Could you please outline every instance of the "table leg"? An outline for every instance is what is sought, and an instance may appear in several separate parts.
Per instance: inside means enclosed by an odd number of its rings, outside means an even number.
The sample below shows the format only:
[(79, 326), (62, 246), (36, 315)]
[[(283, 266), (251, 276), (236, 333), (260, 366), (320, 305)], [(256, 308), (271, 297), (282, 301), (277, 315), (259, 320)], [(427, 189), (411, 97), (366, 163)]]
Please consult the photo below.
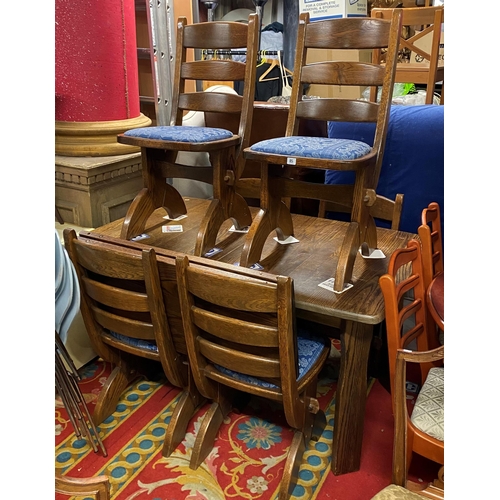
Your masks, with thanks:
[(335, 403), (335, 413), (331, 468), (335, 476), (359, 470), (362, 446), (364, 418), (367, 394), (367, 368), (373, 329), (373, 325), (359, 323), (352, 321), (344, 321), (341, 326), (341, 363)]

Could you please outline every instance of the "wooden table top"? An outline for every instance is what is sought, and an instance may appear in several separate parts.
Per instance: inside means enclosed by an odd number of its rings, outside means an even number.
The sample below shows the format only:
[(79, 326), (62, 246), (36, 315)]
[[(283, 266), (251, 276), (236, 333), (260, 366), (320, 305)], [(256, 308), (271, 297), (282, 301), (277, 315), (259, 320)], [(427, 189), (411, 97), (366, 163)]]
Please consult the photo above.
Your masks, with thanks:
[[(274, 233), (267, 238), (263, 253), (263, 258), (260, 262), (265, 272), (290, 276), (294, 279), (296, 304), (298, 309), (312, 315), (317, 322), (328, 324), (329, 317), (349, 320), (367, 324), (377, 324), (384, 320), (384, 300), (377, 279), (387, 271), (389, 259), (394, 250), (405, 246), (410, 239), (418, 237), (414, 234), (386, 229), (378, 229), (377, 233), (379, 249), (383, 251), (386, 257), (382, 259), (364, 259), (359, 253), (356, 259), (352, 281), (353, 287), (340, 294), (321, 288), (319, 284), (334, 276), (338, 255), (348, 223), (326, 219), (293, 214), (294, 231), (299, 243), (283, 245), (273, 240)], [(150, 237), (140, 241), (152, 246), (189, 254), (193, 254), (199, 224), (209, 205), (210, 200), (184, 198), (188, 211), (188, 217), (178, 221), (167, 221), (162, 217), (166, 215), (164, 209), (157, 209), (147, 222), (145, 232)], [(216, 246), (224, 250), (210, 258), (232, 264), (238, 264), (245, 234), (229, 232), (232, 224), (228, 219), (221, 228)], [(104, 226), (97, 228), (93, 232), (119, 238), (123, 219), (119, 219)], [(162, 233), (162, 225), (182, 225), (183, 232)], [(259, 209), (251, 207), (253, 217)]]

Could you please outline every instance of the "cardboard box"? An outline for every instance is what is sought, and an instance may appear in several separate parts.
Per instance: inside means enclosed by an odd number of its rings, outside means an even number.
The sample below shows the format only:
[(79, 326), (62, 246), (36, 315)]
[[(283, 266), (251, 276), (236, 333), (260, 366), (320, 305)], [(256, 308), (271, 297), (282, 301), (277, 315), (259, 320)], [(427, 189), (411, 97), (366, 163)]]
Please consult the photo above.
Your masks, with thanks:
[[(339, 60), (350, 61), (371, 62), (372, 58), (372, 50), (359, 50), (355, 49), (343, 50), (321, 49), (309, 49), (306, 63), (311, 63), (329, 60), (332, 61)], [(355, 86), (330, 86), (314, 84), (310, 86), (307, 95), (328, 98), (336, 98), (357, 99), (361, 98), (365, 87)]]
[(315, 21), (334, 18), (351, 17), (367, 17), (367, 6), (368, 0), (299, 0), (299, 12), (309, 12), (311, 21)]

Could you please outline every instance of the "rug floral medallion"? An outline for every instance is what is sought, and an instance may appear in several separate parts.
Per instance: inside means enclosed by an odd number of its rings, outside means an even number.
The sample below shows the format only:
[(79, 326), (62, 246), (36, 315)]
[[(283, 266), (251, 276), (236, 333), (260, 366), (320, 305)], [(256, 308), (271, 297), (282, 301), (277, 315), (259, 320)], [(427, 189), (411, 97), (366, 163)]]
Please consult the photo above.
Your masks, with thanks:
[[(98, 427), (100, 436), (106, 448), (107, 456), (93, 450), (84, 438), (78, 438), (60, 400), (56, 396), (55, 427), (56, 435), (55, 458), (56, 473), (76, 477), (86, 477), (104, 474), (110, 477), (112, 498), (122, 500), (138, 499), (143, 500), (221, 500), (234, 498), (252, 500), (271, 500), (276, 498), (292, 434), (279, 405), (253, 398), (241, 413), (234, 411), (229, 414), (220, 430), (211, 452), (197, 470), (189, 469), (189, 463), (196, 434), (208, 405), (204, 406), (191, 421), (184, 440), (167, 459), (161, 453), (165, 432), (178, 399), (179, 391), (166, 383), (164, 379), (150, 380), (141, 377), (122, 396), (115, 412)], [(293, 493), (292, 499), (310, 500), (316, 498), (330, 466), (336, 381), (328, 376), (328, 370), (318, 383), (318, 398), (327, 418), (327, 425), (318, 442), (311, 441), (304, 455), (298, 483)], [(111, 366), (100, 359), (84, 368), (80, 387), (91, 413), (100, 390), (111, 371)]]

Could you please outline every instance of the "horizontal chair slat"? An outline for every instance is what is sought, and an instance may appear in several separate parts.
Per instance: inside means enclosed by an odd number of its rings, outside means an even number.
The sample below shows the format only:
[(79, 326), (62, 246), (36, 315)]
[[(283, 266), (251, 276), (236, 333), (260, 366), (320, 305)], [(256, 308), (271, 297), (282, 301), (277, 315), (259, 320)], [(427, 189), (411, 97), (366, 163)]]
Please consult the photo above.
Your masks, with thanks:
[(278, 359), (273, 359), (242, 352), (234, 350), (214, 344), (206, 339), (198, 338), (201, 354), (214, 363), (233, 371), (256, 377), (269, 379), (270, 378), (274, 379), (280, 377), (280, 364)]
[(277, 328), (269, 326), (252, 323), (222, 316), (193, 306), (191, 310), (195, 324), (203, 330), (213, 335), (229, 341), (265, 347), (278, 347), (279, 343), (278, 341)]
[[(353, 30), (352, 26), (356, 23), (356, 30), (359, 29), (359, 19), (342, 18), (333, 23), (326, 21), (317, 21), (309, 24), (307, 30), (305, 40), (305, 46), (311, 48), (342, 49), (372, 49), (384, 47), (386, 46), (390, 30), (390, 21), (384, 21), (367, 18), (362, 20), (364, 33), (363, 40), (358, 43), (357, 31)], [(383, 28), (379, 29), (379, 23), (382, 23)]]
[(301, 82), (312, 84), (339, 85), (348, 85), (367, 86), (382, 85), (385, 73), (385, 69), (379, 65), (362, 62), (346, 62), (326, 61), (311, 64), (303, 67), (301, 75)]
[(320, 98), (322, 99), (311, 99), (300, 101), (297, 106), (297, 115), (299, 118), (320, 120), (341, 121), (349, 121), (376, 122), (379, 108), (378, 105), (372, 102), (358, 100), (338, 99)]
[(128, 311), (143, 312), (149, 311), (148, 299), (145, 293), (138, 292), (119, 289), (93, 280), (87, 277), (83, 278), (85, 289), (86, 291), (91, 298), (105, 305)]
[(182, 63), (181, 72), (181, 78), (223, 81), (227, 80), (232, 81), (244, 80), (245, 72), (245, 64), (241, 62), (228, 60), (216, 60), (204, 61), (188, 62)]
[[(249, 277), (244, 277), (245, 282), (244, 297), (242, 293), (241, 279), (234, 279), (223, 270), (212, 272), (208, 269), (197, 269), (198, 279), (197, 283), (190, 287), (190, 291), (196, 296), (221, 306), (243, 311), (268, 312), (272, 312), (276, 307), (276, 296), (274, 291), (270, 293), (271, 289), (265, 282), (254, 280)], [(222, 286), (227, 293), (226, 296), (231, 298), (226, 300), (222, 299), (217, 295)], [(191, 267), (190, 272), (195, 271)]]
[(184, 47), (203, 49), (209, 47), (214, 50), (219, 49), (233, 49), (247, 46), (247, 40), (248, 28), (246, 24), (242, 23), (233, 23), (221, 21), (214, 23), (209, 22), (184, 26)]
[(214, 93), (209, 92), (203, 93), (187, 93), (179, 95), (179, 108), (187, 110), (201, 110), (209, 112), (221, 112), (222, 109), (226, 113), (241, 113), (242, 105), (242, 96), (232, 94)]
[(148, 322), (133, 319), (129, 319), (118, 316), (110, 312), (106, 311), (94, 306), (92, 309), (96, 321), (103, 327), (108, 330), (137, 339), (150, 340), (155, 340), (153, 325)]

